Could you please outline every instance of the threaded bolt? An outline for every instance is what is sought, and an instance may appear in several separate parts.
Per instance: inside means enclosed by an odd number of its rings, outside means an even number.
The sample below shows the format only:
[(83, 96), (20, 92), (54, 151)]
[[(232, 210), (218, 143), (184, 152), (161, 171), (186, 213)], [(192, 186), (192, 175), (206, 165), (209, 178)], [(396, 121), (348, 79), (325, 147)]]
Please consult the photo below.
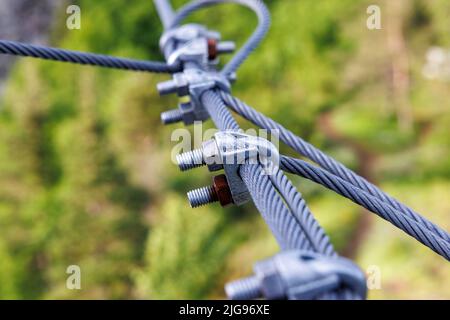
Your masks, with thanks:
[(236, 50), (236, 46), (234, 42), (230, 41), (222, 41), (217, 43), (217, 52), (220, 54), (232, 53), (233, 52)]
[(177, 84), (176, 82), (172, 80), (168, 80), (168, 81), (161, 82), (157, 84), (157, 89), (159, 93), (161, 96), (170, 94), (178, 92), (177, 91)]
[(220, 54), (231, 53), (235, 51), (236, 47), (234, 42), (228, 41), (222, 41), (220, 42), (216, 39), (210, 38), (207, 40), (208, 44), (208, 56), (210, 60), (215, 60), (218, 56)]
[(183, 114), (181, 110), (177, 109), (173, 109), (173, 110), (166, 111), (162, 113), (161, 114), (161, 120), (164, 125), (172, 124), (175, 123), (183, 121)]
[(225, 287), (226, 293), (229, 299), (234, 300), (250, 300), (260, 298), (262, 295), (258, 278), (254, 276), (245, 278), (228, 283)]
[(195, 150), (183, 153), (180, 154), (176, 156), (176, 159), (179, 167), (181, 171), (185, 171), (200, 167), (204, 165), (206, 165), (203, 154), (203, 149), (195, 149)]
[(193, 190), (187, 193), (187, 196), (190, 204), (192, 208), (196, 208), (205, 205), (219, 201), (215, 190), (213, 186), (208, 186), (206, 187), (205, 187)]

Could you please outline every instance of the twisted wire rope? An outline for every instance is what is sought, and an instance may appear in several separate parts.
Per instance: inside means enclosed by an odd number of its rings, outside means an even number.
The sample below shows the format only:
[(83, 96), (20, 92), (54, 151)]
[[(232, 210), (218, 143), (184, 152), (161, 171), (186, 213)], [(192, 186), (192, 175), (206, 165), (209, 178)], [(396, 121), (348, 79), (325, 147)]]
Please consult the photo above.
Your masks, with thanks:
[(0, 40), (0, 53), (3, 54), (37, 58), (62, 62), (66, 62), (84, 65), (89, 65), (108, 68), (136, 71), (159, 73), (174, 73), (180, 71), (180, 66), (169, 66), (163, 62), (145, 61), (126, 58), (122, 58), (105, 55), (82, 52), (29, 44), (14, 41)]

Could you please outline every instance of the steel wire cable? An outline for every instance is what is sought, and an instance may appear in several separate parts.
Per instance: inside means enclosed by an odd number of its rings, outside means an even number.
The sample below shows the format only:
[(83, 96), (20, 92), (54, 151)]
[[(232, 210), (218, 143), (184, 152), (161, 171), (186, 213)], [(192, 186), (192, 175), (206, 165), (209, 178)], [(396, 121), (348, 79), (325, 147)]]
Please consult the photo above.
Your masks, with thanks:
[[(307, 242), (300, 227), (292, 215), (288, 212), (286, 207), (278, 194), (269, 179), (263, 179), (264, 184), (251, 184), (249, 179), (244, 180), (254, 200), (255, 204), (268, 224), (275, 236), (282, 249), (300, 249), (313, 250), (312, 246)], [(216, 93), (210, 90), (204, 93), (201, 100), (219, 130), (240, 130), (239, 126), (219, 97)], [(248, 174), (258, 172), (263, 169), (258, 165), (255, 165), (261, 169), (243, 169), (249, 167), (249, 164), (245, 164), (240, 167)], [(290, 230), (286, 234), (285, 230)]]
[[(270, 190), (271, 182), (268, 175), (265, 174), (261, 166), (252, 164), (247, 165), (242, 165), (240, 168), (241, 177), (246, 184), (251, 195), (254, 200), (255, 205), (270, 228), (276, 238), (281, 237), (282, 241), (285, 241), (287, 235), (289, 239), (299, 233), (297, 229), (298, 223), (293, 221), (293, 216), (287, 209), (278, 195)], [(359, 299), (358, 295), (347, 288), (343, 288), (333, 292), (329, 292), (318, 297), (319, 300), (342, 299)], [(314, 251), (310, 244), (303, 244), (306, 250)], [(329, 255), (337, 256), (334, 251)]]
[(167, 30), (170, 26), (173, 20), (175, 13), (169, 1), (165, 0), (153, 0), (155, 6), (160, 19), (164, 29)]
[[(252, 165), (248, 164), (240, 166), (240, 173), (255, 203), (283, 249), (305, 249), (332, 256), (337, 256), (327, 236), (312, 215), (301, 196), (284, 174), (279, 169), (274, 176), (265, 175), (260, 165)], [(39, 58), (51, 60), (127, 70), (166, 73), (172, 73), (181, 71), (180, 66), (173, 67), (161, 62), (143, 61), (48, 47), (25, 44), (17, 42), (0, 40), (0, 53)], [(222, 70), (224, 74), (232, 73), (238, 68), (258, 45), (267, 33), (270, 23), (270, 15), (262, 0), (204, 0), (194, 2), (184, 7), (174, 18), (174, 24), (192, 12), (203, 7), (215, 4), (227, 2), (237, 3), (249, 7), (257, 13), (259, 20), (259, 26), (244, 46)], [(224, 130), (238, 130), (239, 126), (231, 115), (219, 94), (213, 91), (207, 91), (203, 95), (201, 100), (219, 129)], [(321, 298), (356, 298), (354, 294), (347, 290), (339, 290), (322, 296)], [(168, 7), (162, 7), (161, 11), (167, 11)]]
[(322, 185), (349, 199), (358, 204), (375, 213), (384, 219), (390, 222), (434, 251), (448, 260), (450, 260), (450, 243), (418, 222), (364, 190), (325, 170), (298, 159), (282, 156), (281, 159), (281, 166), (285, 171), (299, 175)]
[(259, 0), (197, 0), (189, 3), (180, 9), (176, 14), (172, 22), (171, 28), (174, 28), (180, 25), (184, 19), (194, 12), (203, 8), (219, 4), (228, 3), (235, 3), (249, 8), (255, 12), (258, 18), (258, 26), (254, 32), (245, 44), (231, 59), (225, 66), (221, 72), (226, 75), (236, 72), (237, 70), (253, 51), (255, 50), (265, 37), (270, 28), (271, 20), (270, 13), (263, 1)]
[(314, 251), (314, 249), (300, 228), (297, 221), (285, 205), (278, 193), (276, 193), (272, 183), (269, 178), (264, 172), (261, 166), (254, 164), (242, 165), (240, 170), (241, 178), (248, 187), (251, 196), (254, 201), (255, 205), (271, 230), (280, 245), (282, 250), (297, 249), (301, 248), (310, 251)]
[(334, 250), (329, 238), (319, 224), (310, 211), (305, 201), (299, 192), (284, 174), (280, 170), (276, 170), (273, 174), (269, 175), (269, 178), (280, 193), (282, 193), (286, 199), (286, 203), (296, 218), (304, 233), (314, 249), (314, 251), (328, 256), (338, 256)]
[[(298, 241), (301, 243), (295, 244), (297, 248), (307, 248), (314, 244), (317, 248), (310, 248), (309, 250), (321, 251), (329, 255), (336, 256), (332, 246), (324, 232), (317, 223), (302, 200), (300, 195), (285, 176), (279, 171), (277, 176), (281, 181), (276, 179), (271, 182), (278, 187), (278, 192), (283, 193), (283, 185), (285, 190), (284, 197), (287, 189), (287, 198), (284, 199), (290, 206), (291, 213), (296, 213), (299, 209), (304, 212), (303, 218), (306, 218), (306, 224), (309, 228), (314, 229), (316, 238), (309, 237), (309, 246), (305, 242), (305, 238), (304, 233), (298, 230), (299, 224), (292, 219), (293, 216), (287, 211), (283, 201), (277, 193), (272, 191), (268, 195), (264, 191), (272, 190), (274, 186), (270, 184), (270, 182), (265, 175), (250, 173), (252, 167), (254, 171), (263, 169), (259, 166), (242, 165), (240, 170), (246, 172), (250, 172), (249, 177), (258, 177), (261, 179), (266, 179), (266, 183), (253, 183), (247, 179), (243, 178), (243, 180), (252, 195), (253, 201), (265, 219), (281, 246), (293, 236), (301, 236)], [(226, 67), (221, 71), (225, 74), (235, 71), (261, 41), (267, 32), (270, 24), (270, 15), (263, 2), (257, 1), (228, 1), (227, 2), (246, 3), (257, 3), (261, 7), (258, 14), (260, 25), (249, 41)], [(203, 95), (202, 101), (216, 125), (220, 130), (238, 130), (239, 126), (227, 109), (221, 100), (219, 96), (211, 91)], [(349, 290), (339, 290), (336, 292), (332, 292), (322, 295), (320, 299), (356, 299), (357, 297), (354, 293)], [(174, 20), (174, 25), (178, 24), (188, 15), (192, 12), (204, 6), (207, 1), (204, 1), (197, 9), (194, 1), (194, 3), (189, 10), (185, 8), (180, 10)], [(282, 215), (274, 220), (269, 217), (280, 214)], [(270, 204), (275, 207), (272, 210), (266, 211)], [(264, 186), (268, 187), (261, 192), (260, 186)], [(265, 201), (269, 201), (266, 205), (262, 205)], [(216, 3), (226, 2), (226, 1), (217, 1)], [(281, 235), (277, 230), (282, 230)], [(318, 239), (318, 243), (314, 242), (315, 239)], [(237, 61), (235, 66), (233, 61)], [(215, 3), (212, 0), (211, 5)], [(285, 220), (286, 224), (282, 225)], [(179, 18), (179, 22), (175, 21)], [(242, 172), (241, 175), (246, 175)], [(287, 212), (280, 212), (282, 210)]]
[[(300, 248), (313, 250), (310, 244), (308, 245), (305, 237), (296, 220), (292, 218), (292, 215), (276, 210), (276, 214), (284, 213), (287, 219), (281, 219), (281, 224), (279, 225), (270, 219), (270, 215), (263, 215), (268, 223), (277, 240), (282, 248), (293, 246), (292, 248)], [(239, 126), (226, 107), (218, 95), (212, 91), (208, 91), (203, 94), (201, 100), (217, 127), (221, 130), (240, 130)], [(247, 5), (251, 4), (260, 6), (266, 9), (269, 22), (265, 28), (268, 29), (270, 22), (270, 15), (262, 2), (251, 0), (207, 0), (205, 1), (194, 1), (181, 8), (176, 14), (172, 21), (172, 27), (176, 27), (189, 15), (193, 12), (205, 7), (226, 2), (244, 3)], [(276, 199), (272, 201), (276, 207), (283, 206), (283, 202), (280, 197), (276, 192), (273, 186), (269, 182), (268, 186), (272, 196), (268, 199)], [(267, 31), (262, 32), (260, 25), (254, 35), (258, 33), (260, 38), (255, 45), (255, 37), (253, 37), (247, 42), (251, 45), (245, 45), (241, 52), (247, 47), (255, 47), (262, 39)], [(281, 234), (282, 226), (287, 227), (287, 230), (291, 230), (288, 235)], [(254, 199), (256, 205), (261, 202), (261, 198)], [(259, 11), (256, 7), (254, 10)], [(247, 168), (247, 165), (242, 166)]]
[[(269, 178), (280, 193), (282, 193), (286, 200), (286, 204), (290, 209), (297, 221), (310, 244), (313, 246), (313, 251), (318, 252), (326, 256), (334, 257), (338, 257), (337, 253), (334, 250), (329, 238), (312, 214), (301, 194), (293, 185), (287, 177), (283, 174), (281, 170), (278, 170), (269, 176)], [(359, 299), (359, 296), (350, 290), (343, 288), (334, 293), (330, 292), (327, 294), (320, 297), (320, 299), (328, 300), (329, 299)]]
[(0, 40), (0, 53), (3, 54), (37, 58), (62, 62), (68, 62), (78, 64), (126, 70), (159, 73), (174, 73), (180, 71), (180, 66), (169, 66), (163, 62), (146, 61), (115, 57), (106, 55), (96, 54), (49, 47), (36, 45), (27, 44), (19, 42), (6, 40)]
[[(305, 237), (305, 231), (296, 219), (299, 215), (295, 213), (298, 209), (308, 210), (303, 213), (304, 215), (311, 214), (306, 206), (302, 207), (296, 207), (295, 203), (290, 203), (293, 198), (297, 201), (302, 198), (299, 193), (293, 188), (287, 191), (285, 181), (289, 181), (286, 177), (281, 183), (276, 179), (276, 185), (280, 194), (275, 191), (273, 183), (260, 165), (250, 164), (245, 164), (240, 166), (240, 171), (241, 177), (247, 187), (258, 210), (268, 225), (280, 245), (281, 249), (302, 249), (312, 251), (316, 251), (314, 247), (314, 242), (319, 243), (318, 248), (324, 251), (319, 253), (336, 256), (332, 246), (329, 242), (327, 237), (317, 223), (307, 226), (315, 227), (308, 231), (314, 239), (318, 239), (313, 242), (309, 239)], [(209, 113), (213, 121), (220, 130), (239, 130), (239, 126), (218, 94), (211, 90), (204, 93), (201, 100), (203, 104)], [(356, 299), (359, 297), (353, 292), (346, 289), (334, 291), (321, 296), (320, 299)], [(289, 209), (284, 201), (289, 202)], [(294, 212), (291, 212), (290, 208), (295, 208)], [(293, 196), (293, 192), (297, 193), (296, 197)], [(311, 219), (305, 219), (310, 223)], [(280, 172), (279, 177), (283, 174)], [(315, 221), (314, 217), (311, 218)]]
[[(198, 10), (206, 7), (224, 3), (237, 3), (251, 8), (258, 15), (259, 24), (256, 30), (247, 42), (225, 67), (222, 71), (225, 74), (233, 72), (239, 67), (250, 54), (259, 44), (265, 36), (270, 26), (270, 14), (263, 2), (258, 0), (202, 0), (189, 3), (183, 7), (178, 11), (173, 19), (171, 28), (175, 28), (187, 17), (192, 13)], [(207, 108), (211, 116), (220, 130), (240, 130), (237, 123), (228, 111), (226, 107), (222, 102), (218, 95), (210, 91), (203, 94), (202, 101)], [(305, 248), (304, 239), (301, 243), (297, 244), (299, 248)], [(278, 232), (274, 233), (279, 241), (283, 241)], [(328, 252), (334, 252), (330, 243)], [(293, 230), (295, 224), (291, 224), (292, 228), (288, 230)], [(299, 234), (302, 230), (296, 230)], [(322, 237), (319, 239), (325, 239), (325, 243), (327, 239)], [(283, 237), (291, 238), (289, 235)], [(274, 223), (269, 221), (269, 225)], [(289, 234), (296, 233), (291, 231)]]
[[(286, 235), (287, 238), (292, 238), (291, 233), (307, 233), (306, 237), (309, 241), (310, 250), (320, 253), (330, 255), (335, 255), (332, 245), (324, 234), (323, 230), (314, 218), (298, 192), (286, 177), (282, 178), (282, 174), (279, 170), (275, 174), (276, 178), (270, 177), (271, 185), (275, 185), (278, 190), (292, 211), (292, 215), (297, 222), (298, 228), (293, 229), (289, 229)], [(202, 103), (208, 111), (217, 127), (221, 130), (239, 130), (240, 128), (238, 124), (235, 120), (218, 94), (211, 90), (206, 92), (202, 96)], [(297, 249), (303, 248), (307, 249), (302, 242)], [(249, 186), (246, 187), (254, 187), (253, 185)]]
[(225, 103), (233, 110), (254, 124), (262, 128), (269, 130), (278, 130), (281, 140), (287, 145), (307, 158), (315, 162), (330, 172), (374, 196), (387, 203), (399, 211), (402, 212), (431, 231), (437, 234), (443, 239), (450, 242), (450, 235), (441, 228), (397, 200), (390, 196), (368, 181), (318, 149), (273, 120), (265, 116), (238, 99), (225, 92), (221, 91), (220, 94)]
[[(279, 192), (283, 195), (291, 211), (300, 221), (301, 227), (306, 226), (305, 233), (316, 251), (329, 255), (336, 256), (334, 250), (322, 228), (318, 224), (310, 212), (301, 196), (286, 177), (279, 170), (274, 178), (271, 177), (272, 183), (277, 187)], [(259, 19), (259, 26), (247, 43), (222, 71), (222, 73), (227, 74), (236, 71), (237, 69), (264, 38), (270, 26), (270, 14), (263, 2), (259, 1), (216, 1), (198, 1), (188, 4), (179, 11), (174, 19), (173, 26), (177, 25), (191, 13), (201, 8), (211, 5), (227, 2), (233, 2), (243, 4), (249, 6), (249, 4), (256, 5), (253, 9), (257, 14)], [(210, 99), (211, 106), (220, 106), (216, 112), (220, 117), (214, 117), (214, 112), (210, 114), (216, 124), (220, 128), (224, 128), (237, 130), (239, 127), (231, 115), (222, 104), (218, 97), (210, 97), (206, 96), (205, 100)], [(323, 298), (335, 298), (339, 297), (352, 298), (356, 297), (353, 293), (346, 290), (338, 292), (337, 297), (334, 292), (329, 295), (324, 295)], [(256, 200), (260, 192), (254, 192), (253, 196), (256, 206), (261, 202)], [(247, 181), (246, 183), (249, 190), (258, 185)], [(242, 170), (249, 170), (247, 166), (242, 166)], [(270, 226), (274, 223), (266, 220)], [(311, 237), (309, 233), (311, 229), (313, 233)], [(204, 101), (205, 107), (209, 101)], [(271, 198), (264, 197), (263, 201)], [(261, 213), (264, 209), (259, 207)]]

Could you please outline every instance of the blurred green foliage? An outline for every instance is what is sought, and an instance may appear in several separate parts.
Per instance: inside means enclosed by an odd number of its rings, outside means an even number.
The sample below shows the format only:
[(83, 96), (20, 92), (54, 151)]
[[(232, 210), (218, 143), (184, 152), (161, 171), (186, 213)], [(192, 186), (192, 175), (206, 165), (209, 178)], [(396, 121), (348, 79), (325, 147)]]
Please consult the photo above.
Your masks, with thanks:
[[(277, 244), (251, 204), (238, 208), (222, 209), (214, 205), (196, 210), (189, 209), (183, 194), (190, 188), (210, 183), (206, 169), (182, 175), (170, 161), (172, 127), (161, 127), (158, 115), (176, 100), (157, 97), (155, 86), (163, 77), (24, 59), (15, 65), (0, 107), (0, 298), (173, 298), (222, 298), (224, 282), (250, 273), (253, 262), (277, 252)], [(449, 83), (426, 80), (421, 73), (426, 51), (432, 45), (448, 46), (450, 4), (445, 0), (402, 0), (399, 7), (391, 8), (388, 1), (312, 0), (292, 1), (268, 1), (273, 17), (273, 25), (268, 38), (240, 70), (234, 93), (255, 107), (379, 184), (435, 222), (449, 230), (450, 150), (450, 104)], [(376, 264), (382, 272), (382, 288), (369, 293), (372, 298), (450, 298), (449, 269), (443, 259), (393, 227), (343, 199), (297, 177), (292, 177), (338, 250), (355, 259), (363, 269)], [(82, 11), (82, 30), (65, 30), (65, 12), (60, 13), (52, 34), (52, 43), (66, 48), (140, 58), (161, 59), (157, 46), (162, 27), (150, 0), (135, 1), (131, 4), (120, 0), (98, 1), (79, 0)], [(223, 32), (224, 38), (243, 43), (257, 21), (249, 12), (232, 4), (197, 13), (191, 18)], [(409, 58), (407, 92), (398, 91), (391, 75), (402, 54)], [(366, 28), (366, 7), (374, 3), (381, 6), (383, 29), (371, 31)], [(80, 265), (82, 272), (82, 290), (66, 290), (66, 267), (72, 264)], [(397, 52), (388, 45), (393, 21), (402, 21), (400, 37), (391, 41), (405, 41), (404, 52)], [(410, 121), (404, 121), (405, 111), (409, 113)], [(174, 1), (177, 6), (186, 1)]]

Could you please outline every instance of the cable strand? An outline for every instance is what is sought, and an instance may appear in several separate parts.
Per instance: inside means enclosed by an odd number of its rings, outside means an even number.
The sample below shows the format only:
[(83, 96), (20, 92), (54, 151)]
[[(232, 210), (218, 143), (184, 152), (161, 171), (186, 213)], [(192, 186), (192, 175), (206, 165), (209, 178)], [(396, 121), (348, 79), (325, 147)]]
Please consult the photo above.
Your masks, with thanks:
[(233, 110), (254, 124), (262, 128), (269, 130), (278, 130), (281, 140), (287, 145), (302, 155), (318, 164), (326, 170), (347, 181), (381, 200), (424, 226), (431, 231), (437, 234), (446, 241), (450, 242), (450, 235), (438, 226), (410, 208), (385, 193), (377, 187), (341, 164), (318, 149), (273, 120), (265, 116), (238, 99), (225, 92), (221, 91), (220, 94), (225, 103)]
[(423, 244), (450, 261), (450, 242), (447, 241), (438, 234), (428, 229), (422, 224), (416, 221), (404, 213), (384, 202), (378, 198), (335, 175), (325, 170), (298, 159), (282, 156), (281, 159), (281, 167), (285, 171), (299, 175), (324, 186), (347, 198), (373, 212), (396, 226)]
[(159, 62), (139, 60), (130, 59), (98, 54), (82, 52), (50, 47), (34, 45), (14, 41), (4, 40), (0, 40), (0, 53), (3, 54), (37, 58), (62, 62), (66, 62), (84, 65), (88, 65), (125, 70), (146, 72), (163, 73), (174, 73), (180, 71), (180, 66), (169, 66), (163, 62)]
[(197, 0), (189, 3), (180, 9), (176, 14), (172, 22), (171, 28), (175, 28), (181, 24), (183, 20), (187, 18), (192, 13), (201, 9), (215, 5), (226, 3), (235, 3), (249, 8), (254, 11), (258, 18), (258, 26), (254, 32), (245, 44), (232, 58), (226, 65), (221, 72), (223, 75), (229, 75), (236, 71), (259, 45), (266, 36), (266, 35), (269, 30), (271, 22), (271, 18), (270, 13), (263, 1), (259, 0)]

